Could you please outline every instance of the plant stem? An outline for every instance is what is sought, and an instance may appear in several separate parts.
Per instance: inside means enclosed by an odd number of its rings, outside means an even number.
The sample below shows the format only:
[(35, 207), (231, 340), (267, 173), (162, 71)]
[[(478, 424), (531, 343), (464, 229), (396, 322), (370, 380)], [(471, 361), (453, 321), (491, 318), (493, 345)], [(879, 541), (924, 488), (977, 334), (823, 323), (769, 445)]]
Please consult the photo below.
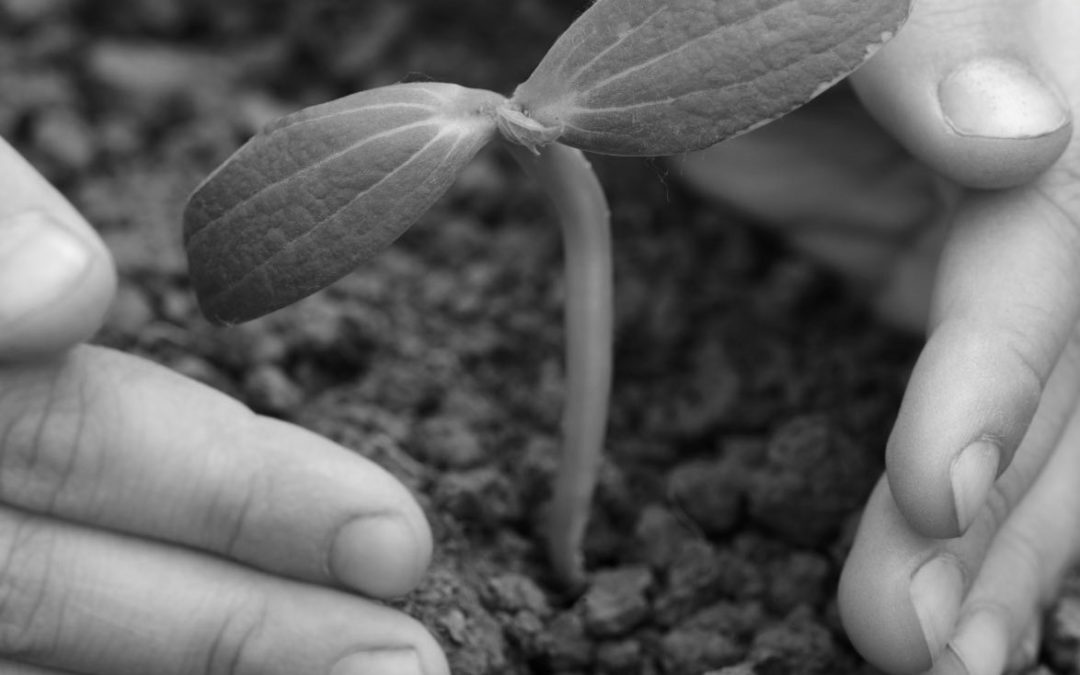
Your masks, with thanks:
[(508, 144), (518, 161), (540, 182), (555, 205), (561, 222), (565, 262), (566, 390), (563, 414), (563, 449), (547, 521), (549, 557), (558, 577), (571, 587), (581, 587), (586, 579), (581, 548), (602, 457), (611, 385), (613, 325), (613, 280), (609, 208), (601, 185), (582, 152), (557, 143), (546, 145), (536, 155), (518, 144)]

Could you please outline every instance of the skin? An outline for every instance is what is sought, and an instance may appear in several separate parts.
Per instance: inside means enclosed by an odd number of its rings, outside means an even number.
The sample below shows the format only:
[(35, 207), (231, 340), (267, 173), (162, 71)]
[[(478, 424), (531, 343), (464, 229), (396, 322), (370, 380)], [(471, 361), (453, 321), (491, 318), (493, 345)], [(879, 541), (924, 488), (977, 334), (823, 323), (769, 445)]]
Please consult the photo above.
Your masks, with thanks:
[[(98, 327), (115, 284), (109, 257), (86, 223), (7, 146), (0, 144), (0, 491), (0, 673), (44, 675), (76, 670), (93, 675), (215, 672), (233, 665), (236, 673), (329, 673), (339, 659), (350, 658), (350, 672), (446, 674), (446, 663), (431, 637), (412, 620), (366, 599), (400, 593), (415, 584), (430, 555), (431, 539), (421, 513), (404, 489), (378, 468), (302, 430), (258, 417), (213, 391), (126, 355), (77, 345)], [(885, 128), (845, 126), (870, 156), (824, 148), (818, 163), (803, 166), (800, 180), (833, 180), (835, 200), (743, 198), (741, 205), (782, 227), (795, 222), (863, 224), (873, 236), (825, 227), (794, 233), (799, 243), (830, 258), (852, 277), (876, 282), (870, 300), (896, 322), (927, 324), (928, 337), (889, 445), (887, 474), (870, 499), (841, 583), (841, 611), (857, 648), (884, 670), (907, 673), (933, 667), (940, 673), (1000, 673), (1009, 660), (1022, 661), (1037, 642), (1039, 612), (1080, 545), (1080, 455), (1075, 330), (1080, 272), (1080, 157), (1071, 130), (1007, 139), (959, 134), (943, 120), (935, 93), (946, 75), (978, 55), (1019, 59), (1053, 87), (1070, 109), (1080, 109), (1079, 5), (1072, 0), (923, 0), (903, 33), (853, 78), (855, 89)], [(1001, 476), (974, 505), (968, 527), (962, 527), (948, 474), (962, 448), (979, 437), (994, 440)], [(352, 565), (332, 542), (341, 524), (373, 512), (391, 517), (392, 527), (369, 535)], [(725, 150), (685, 163), (686, 175), (715, 193)], [(13, 248), (13, 242), (35, 231), (50, 231), (65, 254)], [(933, 593), (911, 594), (915, 572), (944, 553)], [(762, 129), (781, 161), (807, 155), (791, 135), (774, 136)], [(896, 170), (878, 174), (876, 200), (866, 200), (866, 173), (859, 161)], [(918, 620), (912, 598), (930, 598)], [(782, 179), (788, 161), (772, 167)], [(892, 138), (919, 159), (913, 163)]]
[[(997, 674), (1035, 659), (1042, 612), (1080, 549), (1080, 386), (1080, 292), (1080, 142), (1073, 140), (1072, 111), (1080, 110), (1080, 7), (1074, 0), (937, 0), (918, 3), (905, 29), (852, 78), (852, 86), (870, 117), (838, 96), (731, 143), (687, 159), (681, 167), (692, 184), (757, 216), (848, 275), (889, 321), (926, 330), (926, 344), (912, 374), (886, 452), (886, 473), (868, 502), (838, 590), (841, 614), (854, 645), (874, 664), (889, 672)], [(978, 73), (979, 86), (958, 92), (945, 86), (954, 72)], [(759, 178), (723, 188), (741, 172)], [(976, 451), (961, 461), (961, 452), (972, 443)]]
[[(404, 487), (372, 463), (303, 429), (255, 415), (232, 399), (141, 359), (80, 343), (98, 329), (115, 290), (115, 272), (106, 248), (73, 208), (0, 139), (0, 588), (0, 673), (48, 675), (73, 671), (90, 675), (227, 672), (291, 675), (298, 673), (376, 673), (446, 675), (450, 671), (437, 643), (417, 622), (372, 600), (404, 593), (418, 582), (431, 555), (431, 535), (421, 510)], [(337, 537), (351, 531), (351, 543)]]

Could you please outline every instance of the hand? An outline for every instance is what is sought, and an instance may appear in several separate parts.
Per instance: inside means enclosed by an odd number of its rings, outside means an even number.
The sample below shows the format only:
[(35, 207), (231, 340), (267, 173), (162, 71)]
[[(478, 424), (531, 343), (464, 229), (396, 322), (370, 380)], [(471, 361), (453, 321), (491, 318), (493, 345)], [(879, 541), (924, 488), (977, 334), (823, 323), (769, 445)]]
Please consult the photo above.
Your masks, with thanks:
[(415, 586), (431, 555), (431, 536), (420, 508), (389, 474), (354, 454), (300, 428), (257, 416), (228, 397), (144, 361), (105, 349), (74, 345), (98, 329), (115, 287), (114, 271), (106, 249), (76, 212), (6, 144), (0, 145), (0, 673), (22, 675), (77, 672), (89, 675), (239, 673), (357, 675), (362, 673), (448, 675), (447, 663), (435, 641), (415, 620), (352, 592), (378, 598), (399, 594)]
[[(872, 115), (899, 145), (845, 105), (830, 100), (784, 122), (686, 160), (690, 180), (782, 228), (806, 227), (792, 234), (797, 242), (825, 256), (872, 291), (872, 299), (887, 317), (910, 325), (925, 320), (929, 338), (912, 374), (886, 453), (886, 475), (871, 497), (841, 581), (840, 608), (853, 643), (875, 665), (896, 674), (922, 671), (991, 675), (1035, 657), (1042, 605), (1052, 599), (1063, 572), (1080, 551), (1080, 395), (1080, 141), (1073, 140), (1072, 112), (1080, 109), (1080, 4), (1072, 0), (942, 0), (917, 4), (907, 27), (853, 78), (854, 89)], [(753, 162), (773, 183), (754, 185)], [(745, 179), (725, 188), (738, 167)]]

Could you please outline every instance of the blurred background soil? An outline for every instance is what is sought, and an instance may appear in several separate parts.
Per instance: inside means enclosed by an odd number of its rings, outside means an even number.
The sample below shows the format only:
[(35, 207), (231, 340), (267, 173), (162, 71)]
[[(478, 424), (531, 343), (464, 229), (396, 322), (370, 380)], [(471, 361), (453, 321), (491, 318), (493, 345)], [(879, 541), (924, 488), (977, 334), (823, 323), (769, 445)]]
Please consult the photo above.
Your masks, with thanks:
[[(422, 588), (399, 602), (436, 632), (458, 674), (736, 675), (798, 673), (870, 673), (844, 639), (832, 595), (862, 502), (882, 469), (882, 448), (919, 343), (878, 325), (830, 275), (729, 212), (700, 202), (682, 189), (673, 166), (657, 161), (595, 158), (613, 206), (617, 285), (616, 377), (608, 448), (585, 550), (592, 581), (582, 596), (567, 597), (549, 575), (536, 529), (557, 459), (563, 380), (561, 239), (542, 196), (497, 146), (483, 152), (437, 206), (393, 248), (329, 290), (269, 317), (233, 328), (212, 327), (200, 316), (189, 289), (180, 237), (182, 203), (197, 182), (267, 121), (300, 107), (402, 79), (448, 81), (509, 93), (528, 74), (557, 34), (585, 7), (585, 0), (109, 0), (0, 0), (0, 131), (81, 209), (109, 243), (123, 276), (118, 298), (100, 342), (146, 356), (240, 398), (256, 410), (310, 427), (383, 464), (419, 495), (439, 540), (435, 564)], [(1074, 582), (1051, 612), (1041, 669), (1077, 673), (1080, 598)]]

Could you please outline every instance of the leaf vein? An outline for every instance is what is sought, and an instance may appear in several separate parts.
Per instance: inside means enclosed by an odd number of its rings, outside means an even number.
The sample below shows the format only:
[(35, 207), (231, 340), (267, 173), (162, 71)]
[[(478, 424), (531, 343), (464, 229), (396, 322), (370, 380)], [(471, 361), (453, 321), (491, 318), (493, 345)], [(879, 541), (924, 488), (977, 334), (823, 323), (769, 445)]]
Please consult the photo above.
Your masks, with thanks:
[(580, 66), (577, 70), (566, 77), (566, 82), (572, 85), (577, 82), (581, 75), (590, 67), (621, 44), (641, 30), (654, 19), (668, 9), (667, 7), (662, 7), (647, 17), (639, 24), (625, 34), (620, 37), (614, 42), (603, 49), (596, 54), (584, 64)]
[[(229, 288), (236, 288), (253, 275), (271, 264), (284, 253), (306, 239), (312, 236), (328, 223), (334, 219), (342, 212), (351, 207), (359, 200), (415, 161), (437, 142), (447, 134), (440, 132), (415, 152), (408, 161), (404, 162), (367, 187), (360, 191), (351, 199), (336, 209), (325, 218), (298, 236), (286, 242), (279, 248), (238, 278)], [(440, 166), (444, 163), (446, 158), (460, 143), (462, 136), (459, 136), (441, 161)]]
[[(297, 171), (289, 173), (283, 177), (260, 187), (256, 192), (230, 206), (220, 214), (214, 218), (212, 222), (224, 220), (237, 210), (257, 199), (268, 191), (288, 181), (312, 171), (323, 165), (364, 146), (367, 143), (389, 137), (397, 133), (424, 126), (437, 125), (437, 120), (425, 120), (393, 128), (365, 138), (314, 162)], [(206, 231), (209, 227), (205, 227), (193, 233), (191, 243), (193, 244), (198, 235)]]
[(734, 27), (757, 20), (770, 13), (778, 11), (785, 6), (799, 0), (782, 0), (764, 12), (749, 14), (741, 20), (721, 25), (703, 34), (681, 43), (677, 46), (664, 52), (609, 76), (591, 85), (588, 91), (594, 91), (610, 85), (610, 84), (676, 55), (696, 45), (702, 41), (712, 39), (722, 32)]
[(315, 116), (297, 119), (280, 126), (273, 126), (269, 129), (272, 134), (301, 125), (359, 113), (365, 113), (378, 110), (401, 108), (414, 108), (424, 110), (436, 115), (439, 111), (435, 107), (420, 103), (406, 102), (397, 102), (393, 103), (377, 103)]

